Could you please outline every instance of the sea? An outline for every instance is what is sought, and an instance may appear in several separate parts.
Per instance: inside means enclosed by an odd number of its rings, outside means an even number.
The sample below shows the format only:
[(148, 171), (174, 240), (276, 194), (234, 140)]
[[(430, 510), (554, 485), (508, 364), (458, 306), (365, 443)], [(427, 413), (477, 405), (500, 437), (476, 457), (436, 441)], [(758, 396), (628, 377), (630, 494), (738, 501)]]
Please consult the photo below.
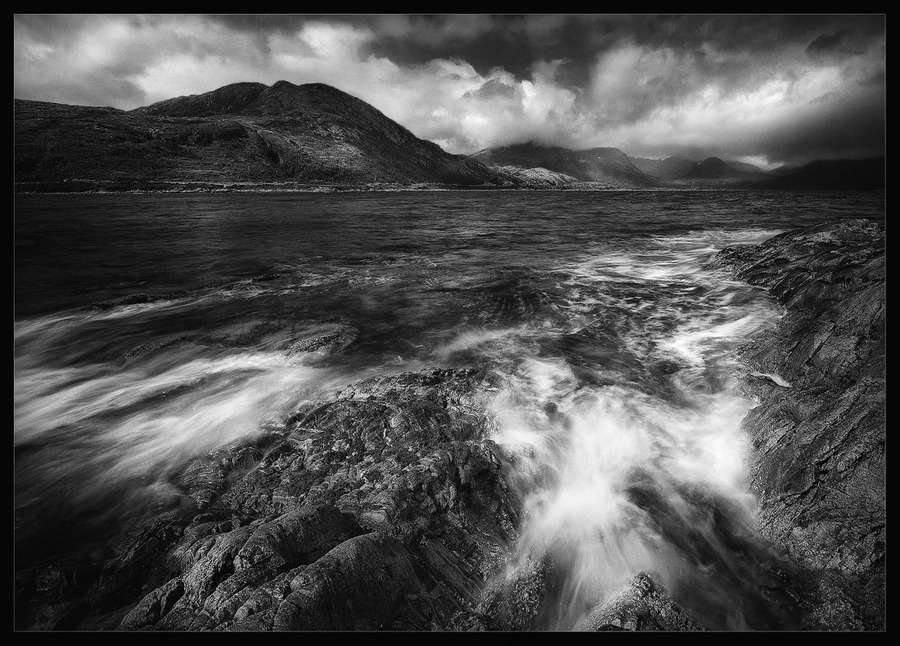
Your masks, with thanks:
[[(739, 423), (756, 402), (738, 387), (747, 370), (738, 359), (738, 347), (771, 331), (785, 312), (767, 293), (705, 263), (727, 245), (754, 244), (793, 228), (856, 217), (885, 221), (885, 192), (691, 191), (473, 191), (78, 194), (16, 195), (14, 209), (14, 530), (17, 570), (68, 557), (91, 558), (127, 519), (168, 499), (167, 476), (196, 455), (260, 434), (305, 402), (324, 399), (355, 380), (433, 367), (480, 367), (498, 373), (504, 386), (491, 396), (485, 412), (496, 422), (492, 437), (510, 458), (506, 469), (525, 511), (508, 574), (550, 551), (569, 574), (559, 585), (549, 630), (587, 627), (589, 604), (616, 593), (636, 571), (650, 572), (683, 596), (694, 590), (694, 606), (721, 629), (791, 628), (790, 620), (772, 609), (748, 613), (746, 603), (722, 604), (722, 598), (752, 596), (760, 587), (742, 565), (757, 509), (748, 481), (752, 445)], [(709, 498), (727, 510), (738, 539), (709, 524)], [(730, 570), (717, 586), (702, 577), (704, 567)], [(635, 472), (644, 486), (636, 495)]]

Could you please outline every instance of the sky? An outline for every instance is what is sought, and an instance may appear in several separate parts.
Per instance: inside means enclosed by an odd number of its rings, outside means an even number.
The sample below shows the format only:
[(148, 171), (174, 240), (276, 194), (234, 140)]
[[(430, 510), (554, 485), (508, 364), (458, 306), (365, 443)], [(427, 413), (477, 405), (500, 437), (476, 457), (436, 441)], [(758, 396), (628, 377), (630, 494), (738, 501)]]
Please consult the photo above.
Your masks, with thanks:
[(571, 148), (618, 147), (630, 156), (660, 159), (673, 155), (696, 159), (713, 156), (755, 163), (765, 168), (830, 158), (859, 158), (885, 155), (885, 98), (886, 18), (884, 14), (774, 15), (619, 15), (605, 14), (461, 15), (372, 14), (368, 15), (142, 14), (15, 14), (14, 19), (14, 98), (130, 109), (178, 96), (203, 93), (234, 82), (324, 82), (366, 101), (416, 134), (456, 154), (472, 154), (482, 149), (528, 142)]

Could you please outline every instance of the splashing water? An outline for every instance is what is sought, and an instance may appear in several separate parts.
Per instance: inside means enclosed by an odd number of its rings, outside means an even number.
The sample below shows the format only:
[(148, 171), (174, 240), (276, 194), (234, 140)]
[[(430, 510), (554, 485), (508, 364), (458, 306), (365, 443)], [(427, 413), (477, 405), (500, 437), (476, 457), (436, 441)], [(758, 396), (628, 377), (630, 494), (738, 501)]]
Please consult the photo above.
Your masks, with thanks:
[[(126, 327), (144, 328), (140, 318), (171, 310), (171, 303), (131, 306), (108, 313), (82, 313), (45, 317), (17, 324), (14, 397), (15, 411), (17, 559), (21, 562), (65, 552), (83, 539), (89, 545), (101, 542), (106, 530), (130, 515), (165, 506), (178, 497), (171, 480), (189, 459), (234, 442), (250, 440), (282, 422), (297, 403), (337, 388), (349, 377), (347, 371), (304, 362), (305, 357), (272, 350), (261, 340), (242, 349), (190, 342), (156, 343), (134, 356), (120, 351), (135, 341), (119, 338), (109, 340), (89, 330), (98, 323), (102, 331), (110, 318), (124, 319)], [(69, 528), (65, 536), (45, 531), (48, 521)], [(106, 352), (120, 358), (115, 361), (86, 360)]]
[[(585, 627), (589, 613), (639, 572), (653, 572), (681, 603), (714, 629), (783, 628), (791, 620), (762, 593), (767, 569), (757, 573), (758, 564), (778, 564), (778, 557), (752, 532), (755, 500), (746, 487), (749, 443), (739, 424), (754, 403), (738, 393), (736, 378), (741, 370), (734, 357), (737, 346), (772, 326), (781, 314), (762, 292), (728, 279), (723, 273), (701, 269), (701, 261), (716, 249), (707, 238), (656, 239), (637, 251), (605, 250), (572, 267), (560, 267), (570, 324), (556, 327), (539, 354), (525, 354), (492, 406), (498, 427), (495, 439), (508, 453), (511, 479), (523, 498), (526, 517), (508, 576), (512, 580), (533, 562), (550, 562), (558, 580), (548, 582), (549, 593), (537, 621), (540, 628), (567, 629)], [(590, 366), (562, 340), (574, 334), (606, 348)], [(765, 234), (751, 232), (729, 242), (756, 241)], [(509, 344), (493, 348), (498, 355), (510, 352)]]

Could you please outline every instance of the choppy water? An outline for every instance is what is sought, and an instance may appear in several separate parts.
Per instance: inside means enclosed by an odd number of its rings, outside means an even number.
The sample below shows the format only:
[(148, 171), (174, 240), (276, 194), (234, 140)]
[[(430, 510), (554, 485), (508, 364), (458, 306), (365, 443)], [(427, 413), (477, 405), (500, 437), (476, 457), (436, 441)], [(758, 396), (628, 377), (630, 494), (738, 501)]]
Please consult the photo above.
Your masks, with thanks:
[(564, 572), (544, 624), (549, 628), (583, 628), (589, 608), (640, 570), (656, 572), (699, 616), (722, 628), (790, 627), (788, 619), (760, 591), (753, 564), (769, 557), (752, 535), (754, 501), (746, 486), (748, 443), (738, 425), (753, 403), (736, 392), (736, 346), (771, 328), (782, 313), (762, 292), (702, 266), (723, 245), (759, 242), (784, 229), (846, 217), (884, 218), (884, 195), (879, 193), (680, 192), (469, 192), (371, 194), (111, 195), (17, 196), (15, 210), (14, 429), (17, 568), (66, 554), (87, 552), (133, 510), (164, 504), (171, 497), (166, 478), (192, 455), (261, 432), (303, 401), (324, 396), (354, 379), (429, 366), (485, 365), (505, 375), (507, 386), (490, 405), (497, 422), (496, 440), (510, 454), (509, 476), (525, 500), (526, 516), (509, 575), (531, 559), (550, 554)]

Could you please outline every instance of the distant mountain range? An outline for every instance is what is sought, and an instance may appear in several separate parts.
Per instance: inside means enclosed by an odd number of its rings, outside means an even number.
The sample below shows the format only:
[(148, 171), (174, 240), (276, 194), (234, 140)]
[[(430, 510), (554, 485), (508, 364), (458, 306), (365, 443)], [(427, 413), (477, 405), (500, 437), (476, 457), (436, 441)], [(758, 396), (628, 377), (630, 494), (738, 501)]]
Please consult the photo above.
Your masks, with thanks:
[(364, 101), (324, 84), (295, 85), (282, 80), (269, 87), (260, 83), (235, 83), (204, 94), (174, 98), (130, 111), (104, 107), (85, 107), (15, 99), (15, 187), (17, 191), (148, 190), (214, 190), (224, 188), (393, 188), (397, 187), (580, 188), (728, 187), (777, 189), (884, 188), (884, 159), (817, 162), (798, 168), (785, 167), (768, 172), (749, 164), (712, 157), (699, 161), (673, 157), (661, 160), (633, 158), (615, 147), (578, 150), (527, 143), (483, 150), (471, 156), (449, 154), (433, 143), (419, 138)]
[(632, 158), (632, 162), (644, 172), (657, 178), (665, 180), (698, 179), (728, 179), (737, 177), (758, 176), (767, 174), (767, 172), (751, 164), (734, 160), (724, 161), (716, 157), (711, 157), (701, 161), (694, 161), (679, 157), (670, 157), (662, 160), (638, 158)]
[(485, 149), (469, 157), (492, 167), (511, 166), (521, 168), (542, 168), (572, 177), (583, 182), (592, 182), (609, 185), (613, 187), (650, 187), (659, 185), (658, 179), (640, 170), (626, 154), (617, 148), (595, 148), (577, 151), (559, 147), (545, 147), (530, 143), (506, 147)]
[(655, 187), (678, 188), (748, 188), (814, 190), (823, 189), (864, 190), (885, 188), (885, 159), (817, 161), (798, 167), (782, 167), (769, 172), (748, 163), (711, 157), (698, 162), (675, 156), (660, 160), (630, 157), (617, 148), (599, 148), (577, 151), (556, 147), (544, 147), (533, 144), (522, 144), (507, 147), (482, 150), (471, 157), (493, 168), (545, 169), (550, 172), (561, 173), (579, 181), (615, 188), (640, 188)]

